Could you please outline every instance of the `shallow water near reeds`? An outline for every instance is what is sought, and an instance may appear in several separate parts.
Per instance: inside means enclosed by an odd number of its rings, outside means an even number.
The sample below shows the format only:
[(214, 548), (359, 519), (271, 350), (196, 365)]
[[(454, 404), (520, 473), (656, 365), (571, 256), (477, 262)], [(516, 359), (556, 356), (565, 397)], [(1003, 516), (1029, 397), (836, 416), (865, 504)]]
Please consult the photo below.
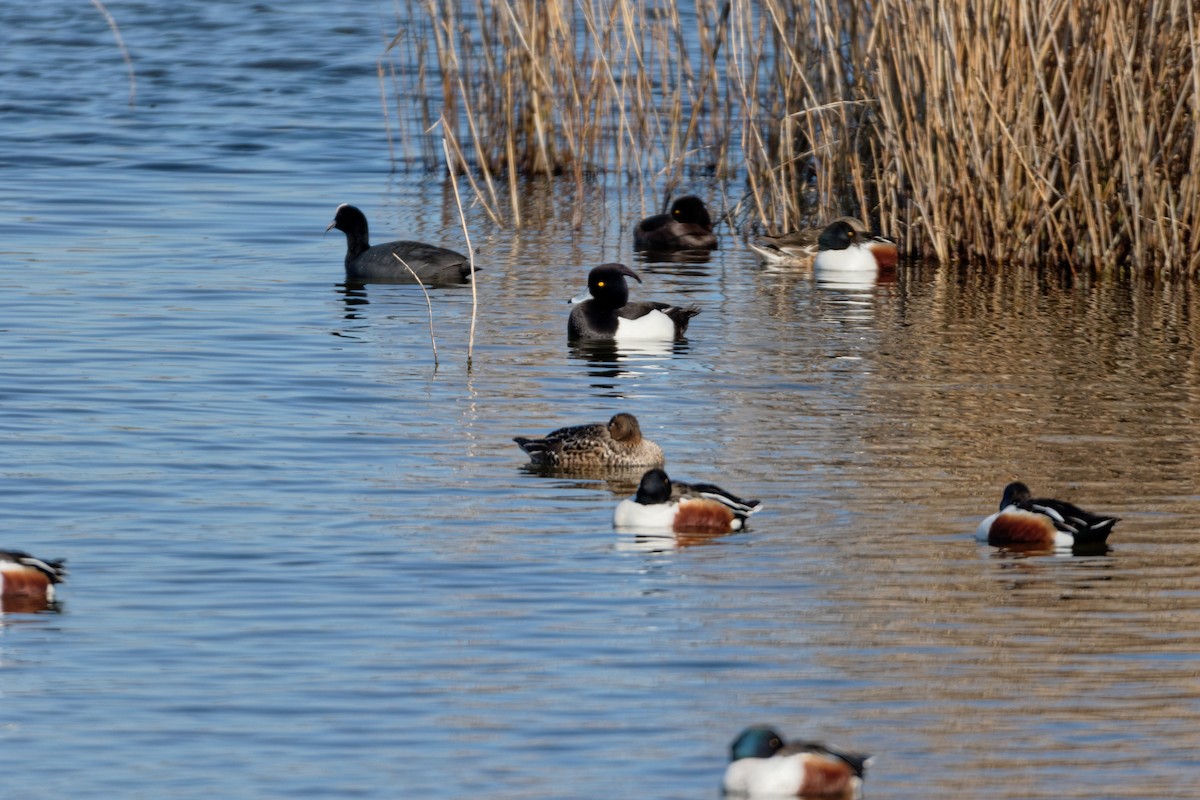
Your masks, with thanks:
[[(125, 70), (108, 29), (89, 4), (52, 1), (1, 10), (0, 242), (0, 502), (7, 546), (70, 561), (58, 612), (0, 616), (0, 795), (28, 797), (715, 798), (730, 739), (749, 722), (875, 754), (866, 785), (870, 798), (1200, 798), (1200, 545), (1199, 541), (1200, 302), (1190, 289), (1056, 282), (908, 265), (877, 285), (827, 284), (800, 270), (765, 270), (733, 235), (708, 262), (660, 264), (633, 259), (628, 229), (642, 210), (615, 186), (596, 186), (582, 229), (571, 230), (570, 193), (530, 183), (524, 231), (496, 230), (477, 209), (466, 212), (481, 270), (474, 363), (466, 368), (471, 289), (431, 289), (439, 365), (432, 361), (425, 300), (416, 286), (341, 287), (342, 235), (321, 235), (338, 202), (355, 202), (370, 216), (374, 241), (410, 236), (465, 249), (452, 192), (440, 174), (391, 167), (374, 62), (396, 25), (389, 9), (352, 4), (110, 4), (138, 68), (137, 105), (128, 108)], [(510, 438), (611, 416), (635, 412), (678, 478), (715, 481), (767, 504), (747, 532), (687, 545), (614, 533), (609, 518), (628, 480), (531, 472)], [(588, 267), (611, 259), (633, 264), (644, 276), (634, 295), (700, 303), (687, 343), (615, 353), (567, 347), (565, 300), (581, 290)], [(1123, 517), (1103, 555), (1012, 554), (976, 545), (971, 532), (1017, 476), (1039, 491)]]

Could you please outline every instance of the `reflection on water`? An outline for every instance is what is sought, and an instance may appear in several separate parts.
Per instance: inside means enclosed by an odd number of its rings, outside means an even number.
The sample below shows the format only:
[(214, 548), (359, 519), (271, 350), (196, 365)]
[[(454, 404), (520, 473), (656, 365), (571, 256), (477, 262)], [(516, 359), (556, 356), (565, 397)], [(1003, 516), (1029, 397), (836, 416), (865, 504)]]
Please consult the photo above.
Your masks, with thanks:
[(671, 552), (685, 548), (719, 545), (735, 534), (725, 533), (653, 533), (617, 530), (615, 548), (622, 552), (637, 552), (650, 554)]
[(638, 380), (646, 378), (653, 372), (665, 377), (671, 366), (673, 357), (686, 355), (689, 349), (687, 339), (649, 340), (623, 341), (619, 344), (614, 340), (579, 340), (568, 345), (570, 359), (584, 362), (586, 374), (592, 379), (590, 385), (600, 396), (618, 398), (633, 398), (637, 396)]

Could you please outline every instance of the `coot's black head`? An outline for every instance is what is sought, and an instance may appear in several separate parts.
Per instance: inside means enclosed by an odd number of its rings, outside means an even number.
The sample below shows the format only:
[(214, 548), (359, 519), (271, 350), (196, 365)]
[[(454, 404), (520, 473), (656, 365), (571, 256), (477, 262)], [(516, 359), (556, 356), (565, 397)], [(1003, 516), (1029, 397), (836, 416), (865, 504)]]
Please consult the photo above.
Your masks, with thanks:
[(858, 241), (859, 234), (851, 224), (842, 218), (831, 223), (823, 230), (818, 239), (818, 250), (845, 250)]
[(348, 204), (342, 204), (336, 210), (334, 220), (327, 226), (326, 231), (336, 228), (352, 237), (366, 239), (368, 232), (368, 225), (366, 217), (358, 208)]
[(617, 263), (608, 263), (596, 267), (589, 272), (588, 283), (588, 291), (592, 299), (602, 306), (614, 308), (619, 308), (627, 304), (629, 295), (626, 277), (631, 277), (641, 283), (640, 275), (625, 265)]
[(641, 479), (635, 498), (635, 502), (645, 505), (664, 503), (670, 500), (672, 488), (671, 481), (665, 471), (659, 468), (655, 468), (646, 472)]
[(709, 212), (703, 201), (694, 195), (688, 195), (676, 199), (672, 204), (670, 213), (673, 219), (682, 223), (689, 223), (699, 225), (711, 231), (713, 224)]
[(757, 725), (746, 728), (731, 744), (731, 761), (736, 761), (743, 758), (769, 758), (785, 746), (781, 736), (773, 729), (767, 726)]

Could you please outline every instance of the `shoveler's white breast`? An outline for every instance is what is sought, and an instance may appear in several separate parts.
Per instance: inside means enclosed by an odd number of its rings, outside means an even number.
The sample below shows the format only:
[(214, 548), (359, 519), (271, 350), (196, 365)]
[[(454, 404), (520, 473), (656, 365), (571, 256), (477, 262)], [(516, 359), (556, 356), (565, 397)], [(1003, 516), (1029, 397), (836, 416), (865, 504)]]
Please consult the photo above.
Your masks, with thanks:
[(654, 310), (636, 319), (618, 318), (618, 324), (614, 339), (620, 340), (643, 339), (673, 339), (676, 335), (676, 324), (668, 315), (658, 310)]
[(841, 249), (822, 250), (818, 253), (814, 262), (814, 268), (819, 271), (836, 272), (876, 272), (878, 268), (878, 262), (869, 247), (859, 244), (853, 244), (848, 247)]
[(742, 758), (729, 764), (724, 777), (723, 788), (728, 793), (743, 796), (764, 796), (778, 797), (797, 796), (803, 779), (803, 767), (799, 757), (771, 757), (769, 758)]
[(661, 532), (669, 532), (673, 530), (674, 521), (678, 508), (678, 502), (642, 505), (631, 498), (626, 498), (619, 503), (614, 513), (613, 523), (615, 527)]

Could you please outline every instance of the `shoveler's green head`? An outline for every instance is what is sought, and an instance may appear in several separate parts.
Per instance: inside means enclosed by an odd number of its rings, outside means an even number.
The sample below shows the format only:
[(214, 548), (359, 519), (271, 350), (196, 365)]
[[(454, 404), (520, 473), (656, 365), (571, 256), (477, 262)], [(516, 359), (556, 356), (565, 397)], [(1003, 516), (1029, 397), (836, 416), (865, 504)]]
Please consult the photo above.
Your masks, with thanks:
[(779, 751), (784, 745), (782, 737), (773, 729), (767, 726), (757, 725), (746, 728), (731, 744), (731, 761), (735, 761), (745, 758), (769, 758)]

